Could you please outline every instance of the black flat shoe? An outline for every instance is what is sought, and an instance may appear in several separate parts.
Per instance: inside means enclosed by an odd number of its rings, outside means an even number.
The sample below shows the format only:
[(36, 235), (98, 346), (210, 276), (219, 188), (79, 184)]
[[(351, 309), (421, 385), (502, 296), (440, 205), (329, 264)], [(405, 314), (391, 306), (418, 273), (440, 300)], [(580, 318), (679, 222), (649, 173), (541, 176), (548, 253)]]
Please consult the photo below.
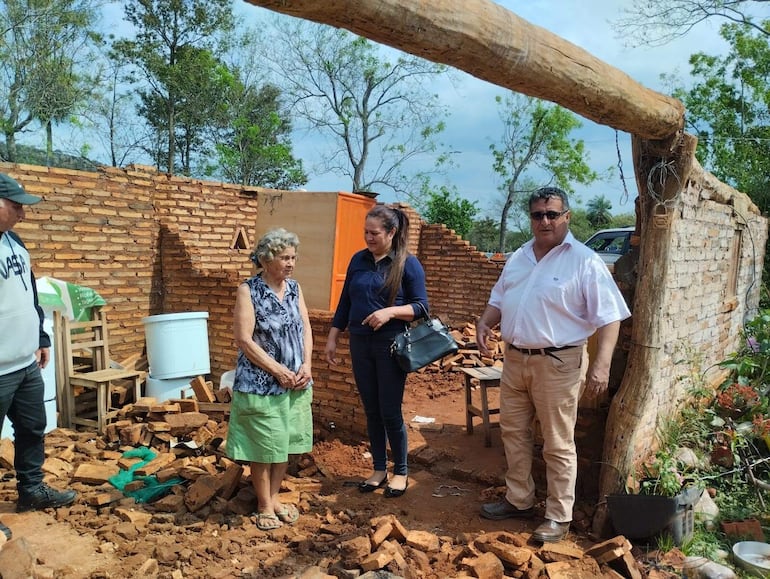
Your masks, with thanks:
[(369, 493), (374, 491), (387, 485), (388, 481), (388, 477), (386, 475), (379, 484), (373, 485), (375, 484), (370, 484), (365, 481), (358, 483), (358, 488), (359, 492), (364, 493)]
[(405, 493), (408, 488), (409, 484), (408, 478), (407, 478), (405, 487), (402, 489), (396, 489), (389, 487), (391, 486), (386, 487), (384, 493), (383, 492), (384, 497), (389, 498), (394, 498), (401, 497)]

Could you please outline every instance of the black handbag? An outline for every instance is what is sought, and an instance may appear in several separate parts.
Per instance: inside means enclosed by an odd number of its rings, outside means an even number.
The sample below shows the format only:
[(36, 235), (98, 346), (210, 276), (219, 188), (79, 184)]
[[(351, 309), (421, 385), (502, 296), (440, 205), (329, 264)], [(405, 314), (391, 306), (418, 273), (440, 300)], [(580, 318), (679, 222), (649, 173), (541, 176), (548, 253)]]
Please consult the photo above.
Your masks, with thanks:
[(431, 319), (428, 312), (422, 304), (418, 303), (424, 314), (425, 321), (413, 325), (395, 337), (391, 346), (391, 355), (405, 372), (413, 372), (447, 355), (456, 353), (460, 348), (454, 339), (449, 333), (449, 329), (437, 318)]

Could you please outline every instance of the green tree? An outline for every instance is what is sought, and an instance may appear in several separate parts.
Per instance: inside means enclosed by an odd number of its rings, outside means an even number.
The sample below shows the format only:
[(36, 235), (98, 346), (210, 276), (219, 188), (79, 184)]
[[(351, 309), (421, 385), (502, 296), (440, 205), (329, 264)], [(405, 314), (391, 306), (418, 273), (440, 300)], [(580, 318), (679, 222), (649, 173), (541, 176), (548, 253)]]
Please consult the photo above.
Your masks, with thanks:
[(572, 207), (570, 214), (570, 230), (577, 240), (585, 241), (599, 229), (600, 229), (591, 224), (588, 213), (585, 209), (578, 207)]
[(612, 219), (611, 208), (612, 210), (612, 204), (607, 198), (602, 195), (592, 198), (587, 205), (587, 216), (589, 221), (592, 226), (598, 229), (604, 228), (608, 226)]
[(40, 58), (27, 76), (26, 83), (32, 96), (31, 108), (35, 118), (45, 127), (46, 139), (46, 156), (48, 165), (52, 164), (53, 148), (53, 124), (65, 121), (90, 94), (90, 79), (77, 72), (78, 64), (82, 66), (85, 62), (78, 62), (78, 57), (83, 59), (92, 57), (91, 50), (91, 30), (96, 20), (96, 13), (92, 6), (85, 4), (73, 5), (59, 7), (56, 14), (44, 19), (39, 19), (35, 31), (40, 48)]
[(474, 222), (468, 234), (467, 240), (480, 251), (489, 252), (494, 251), (498, 244), (499, 234), (499, 224), (496, 220), (486, 217)]
[(472, 202), (459, 196), (456, 192), (452, 191), (447, 186), (442, 186), (437, 190), (424, 190), (423, 198), (427, 197), (426, 207), (423, 212), (422, 216), (428, 223), (443, 224), (465, 238), (473, 227), (473, 219), (478, 213), (477, 202)]
[(33, 121), (40, 121), (47, 130), (47, 146), (50, 154), (52, 147), (51, 124), (65, 119), (85, 95), (82, 79), (75, 71), (78, 57), (84, 56), (89, 44), (89, 38), (95, 18), (95, 2), (91, 0), (7, 0), (0, 4), (0, 72), (0, 123), (5, 139), (6, 159), (16, 161), (16, 135), (28, 128)]
[(500, 189), (503, 194), (504, 202), (500, 218), (498, 251), (504, 252), (508, 220), (511, 210), (516, 207), (525, 207), (538, 173), (544, 173), (552, 176), (552, 183), (569, 193), (573, 192), (572, 182), (589, 184), (599, 177), (587, 164), (588, 155), (582, 140), (570, 139), (569, 134), (582, 125), (574, 114), (559, 106), (546, 104), (542, 101), (516, 93), (509, 93), (504, 97), (496, 97), (504, 130), (500, 143), (490, 145), (494, 160), (493, 167), (502, 180)]
[(69, 121), (83, 133), (80, 155), (86, 159), (99, 150), (106, 152), (106, 163), (114, 167), (119, 167), (139, 160), (146, 147), (148, 127), (135, 111), (138, 107), (138, 101), (134, 91), (124, 88), (132, 82), (127, 73), (128, 66), (113, 54), (95, 60), (94, 83), (89, 106), (83, 108), (82, 115)]
[(205, 166), (215, 147), (215, 143), (208, 143), (207, 138), (211, 133), (211, 126), (221, 122), (228, 117), (228, 102), (221, 97), (235, 90), (237, 81), (227, 66), (217, 60), (209, 50), (190, 46), (182, 49), (177, 72), (191, 85), (199, 89), (187, 94), (182, 105), (177, 110), (175, 134), (176, 143), (175, 148), (178, 153), (178, 164), (182, 173), (188, 175), (194, 174), (195, 157), (196, 153), (205, 160), (200, 163)]
[(305, 184), (307, 180), (301, 161), (294, 158), (290, 140), (291, 124), (281, 108), (279, 88), (267, 84), (260, 88), (243, 86), (239, 81), (228, 94), (227, 122), (218, 132), (216, 148), (218, 163), (217, 170), (227, 182), (281, 189), (292, 189)]
[(770, 37), (757, 32), (756, 28), (737, 25), (723, 25), (721, 34), (732, 47), (724, 57), (710, 56), (703, 53), (696, 53), (690, 57), (691, 75), (696, 81), (689, 90), (678, 89), (673, 93), (684, 102), (688, 112), (687, 117), (688, 129), (699, 138), (699, 145), (695, 153), (699, 162), (719, 179), (748, 194), (765, 214), (770, 210)]
[[(142, 102), (140, 109), (156, 132), (151, 153), (161, 167), (172, 173), (176, 170), (176, 148), (180, 137), (177, 126), (181, 117), (189, 123), (182, 131), (182, 142), (190, 146), (196, 137), (190, 131), (194, 126), (197, 135), (199, 117), (217, 103), (206, 103), (205, 111), (200, 111), (202, 95), (210, 96), (217, 92), (208, 82), (217, 83), (221, 78), (213, 58), (204, 57), (216, 53), (222, 43), (221, 38), (234, 27), (231, 1), (227, 0), (137, 0), (123, 4), (126, 19), (137, 31), (135, 38), (116, 41), (112, 47), (119, 56), (134, 64), (141, 72), (147, 87), (140, 90)], [(190, 169), (188, 156), (184, 161), (186, 171)]]
[(625, 213), (623, 214), (619, 214), (613, 215), (611, 221), (607, 227), (611, 228), (634, 227), (636, 222), (636, 217), (634, 213)]
[(758, 22), (751, 13), (764, 11), (765, 0), (634, 0), (631, 6), (624, 10), (625, 15), (614, 23), (615, 28), (623, 38), (628, 40), (630, 45), (662, 45), (685, 35), (696, 26), (709, 19), (723, 20), (741, 25), (746, 29), (750, 28), (762, 36), (770, 36), (770, 27), (767, 22)]
[(432, 166), (441, 155), (437, 153), (436, 137), (443, 129), (445, 112), (436, 95), (426, 90), (446, 68), (407, 54), (393, 61), (385, 58), (379, 47), (367, 40), (341, 29), (283, 18), (276, 20), (276, 33), (269, 41), (269, 53), (265, 55), (276, 65), (275, 82), (282, 87), (293, 106), (293, 112), (311, 129), (328, 137), (332, 144), (323, 155), (321, 171), (349, 177), (353, 192), (377, 190), (385, 186), (412, 199), (425, 173), (412, 170), (415, 162)]

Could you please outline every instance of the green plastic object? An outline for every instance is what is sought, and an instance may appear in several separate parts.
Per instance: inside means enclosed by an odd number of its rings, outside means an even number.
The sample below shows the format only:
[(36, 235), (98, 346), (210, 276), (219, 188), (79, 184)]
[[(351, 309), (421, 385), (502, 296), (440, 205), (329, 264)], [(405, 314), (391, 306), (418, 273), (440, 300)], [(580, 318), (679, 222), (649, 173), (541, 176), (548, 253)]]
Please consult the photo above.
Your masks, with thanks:
[(144, 487), (131, 491), (124, 491), (124, 495), (134, 498), (137, 503), (148, 503), (160, 498), (169, 492), (171, 488), (185, 481), (180, 477), (176, 477), (160, 483), (155, 475), (136, 478), (143, 481)]
[(109, 478), (108, 481), (119, 490), (124, 491), (126, 485), (135, 480), (134, 471), (147, 464), (157, 456), (157, 452), (145, 447), (141, 447), (124, 452), (122, 458), (140, 458), (141, 460), (133, 465), (127, 470), (122, 470), (117, 474)]
[[(155, 475), (145, 476), (136, 476), (135, 471), (157, 457), (157, 452), (145, 447), (140, 447), (125, 452), (122, 456), (126, 458), (138, 458), (142, 459), (127, 470), (123, 470), (108, 479), (110, 483), (127, 496), (134, 498), (137, 503), (145, 503), (150, 502), (164, 495), (174, 486), (185, 481), (180, 477), (175, 477), (161, 483)], [(139, 479), (144, 483), (144, 487), (131, 491), (125, 491), (126, 484)]]
[(43, 276), (36, 280), (40, 307), (63, 311), (73, 321), (85, 321), (91, 319), (92, 308), (104, 306), (106, 302), (94, 289), (49, 277)]

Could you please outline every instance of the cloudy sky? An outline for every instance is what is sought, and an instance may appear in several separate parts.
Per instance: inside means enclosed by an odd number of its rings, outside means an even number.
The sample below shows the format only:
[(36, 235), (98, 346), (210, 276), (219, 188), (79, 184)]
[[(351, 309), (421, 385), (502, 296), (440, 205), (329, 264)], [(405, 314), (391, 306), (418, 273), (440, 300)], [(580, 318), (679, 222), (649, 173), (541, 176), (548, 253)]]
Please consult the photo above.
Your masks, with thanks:
[[(609, 64), (621, 70), (646, 87), (665, 92), (660, 74), (678, 74), (685, 84), (689, 71), (688, 58), (694, 52), (721, 53), (726, 48), (718, 33), (720, 21), (703, 22), (685, 37), (659, 48), (629, 48), (612, 28), (612, 22), (623, 16), (623, 7), (629, 5), (629, 0), (498, 0), (498, 3), (529, 22), (540, 26), (579, 46)], [(456, 168), (447, 175), (447, 181), (457, 186), (458, 193), (465, 198), (476, 201), (484, 214), (495, 215), (495, 201), (500, 199), (499, 182), (492, 168), (492, 159), (489, 149), (490, 144), (498, 142), (502, 133), (494, 96), (505, 94), (506, 90), (457, 70), (452, 83), (444, 82), (439, 94), (451, 111), (442, 140), (457, 153), (455, 157)], [(629, 138), (626, 133), (619, 133), (620, 155), (629, 195), (625, 195), (617, 168), (618, 161), (615, 130), (582, 118), (583, 128), (573, 134), (584, 141), (590, 154), (590, 165), (599, 172), (615, 166), (615, 175), (608, 182), (598, 182), (587, 188), (577, 188), (577, 195), (585, 202), (598, 195), (604, 195), (612, 204), (614, 214), (633, 212), (633, 200), (636, 195)], [(294, 142), (295, 154), (304, 160), (307, 167), (312, 167), (319, 143), (305, 134), (296, 134)], [(310, 190), (349, 190), (349, 180), (331, 175), (313, 175), (306, 188)], [(265, 16), (266, 10), (244, 3), (241, 11), (247, 21)], [(379, 200), (394, 201), (392, 194), (383, 193)]]

